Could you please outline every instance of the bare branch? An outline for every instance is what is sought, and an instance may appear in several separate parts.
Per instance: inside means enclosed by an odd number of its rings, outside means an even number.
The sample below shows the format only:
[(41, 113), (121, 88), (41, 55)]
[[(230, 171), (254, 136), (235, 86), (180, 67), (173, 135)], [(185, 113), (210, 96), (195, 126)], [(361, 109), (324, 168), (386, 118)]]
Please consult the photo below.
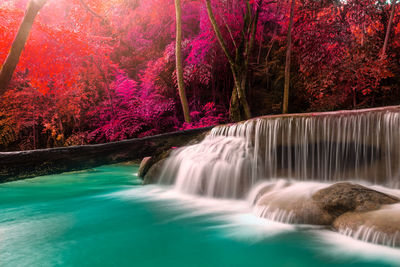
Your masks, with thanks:
[(382, 51), (380, 57), (381, 60), (385, 58), (386, 54), (386, 50), (388, 45), (389, 37), (393, 21), (395, 11), (396, 7), (396, 0), (393, 0), (392, 3), (391, 13), (390, 16), (389, 20), (385, 37), (384, 43), (382, 49)]
[(224, 22), (225, 26), (227, 29), (231, 38), (233, 44), (235, 48), (235, 49), (239, 49), (238, 48), (235, 41), (231, 30), (229, 26), (225, 20), (225, 19), (222, 15), (222, 18)]
[(85, 9), (94, 16), (106, 23), (108, 23), (107, 19), (104, 18), (91, 9), (84, 1), (85, 0), (80, 0), (80, 2)]
[(234, 61), (223, 38), (223, 37), (219, 28), (212, 10), (212, 8), (210, 0), (205, 0), (208, 14), (209, 18), (217, 38), (223, 51), (225, 54), (228, 60), (231, 65), (231, 67), (236, 65), (235, 64)]

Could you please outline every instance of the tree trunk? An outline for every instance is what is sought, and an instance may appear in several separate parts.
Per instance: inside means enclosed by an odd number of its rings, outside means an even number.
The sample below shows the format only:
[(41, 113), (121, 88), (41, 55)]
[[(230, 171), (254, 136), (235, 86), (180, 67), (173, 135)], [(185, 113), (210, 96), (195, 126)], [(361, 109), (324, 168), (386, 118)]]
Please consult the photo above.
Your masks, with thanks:
[(37, 148), (36, 143), (36, 120), (35, 107), (33, 103), (33, 126), (32, 124), (33, 130), (33, 149), (36, 149)]
[[(206, 0), (206, 5), (209, 18), (214, 31), (216, 35), (218, 41), (222, 49), (228, 60), (232, 73), (234, 80), (234, 86), (230, 102), (230, 109), (229, 113), (231, 121), (239, 121), (245, 119), (249, 119), (251, 116), (250, 109), (246, 97), (245, 83), (246, 83), (247, 72), (246, 68), (240, 68), (240, 66), (234, 58), (229, 51), (218, 26), (214, 15), (212, 11), (210, 0)], [(240, 57), (244, 60), (243, 55), (240, 55), (240, 48), (235, 57), (236, 59)], [(243, 66), (246, 63), (242, 62)]]
[(14, 72), (19, 61), (21, 55), (24, 48), (33, 24), (35, 18), (37, 14), (47, 1), (48, 0), (30, 0), (24, 17), (17, 34), (13, 42), (9, 53), (0, 71), (0, 96), (4, 94), (12, 78)]
[(387, 46), (388, 46), (388, 42), (390, 34), (391, 28), (393, 21), (396, 5), (396, 1), (398, 0), (393, 0), (392, 3), (392, 7), (390, 17), (388, 23), (387, 29), (384, 42), (382, 49), (381, 55), (380, 57), (381, 59), (385, 58), (386, 54)]
[(233, 89), (230, 101), (229, 112), (229, 116), (232, 121), (240, 121), (241, 119), (241, 113), (238, 101), (237, 91), (236, 87), (236, 83)]
[(176, 22), (176, 71), (178, 86), (179, 93), (183, 111), (184, 115), (185, 122), (189, 123), (190, 121), (190, 117), (188, 103), (185, 90), (183, 74), (182, 57), (181, 46), (182, 40), (181, 9), (181, 5), (180, 0), (175, 0)]
[(290, 74), (291, 54), (291, 48), (292, 44), (291, 39), (291, 35), (293, 24), (294, 10), (295, 4), (295, 0), (292, 0), (291, 4), (290, 13), (290, 18), (287, 37), (287, 51), (286, 55), (285, 76), (284, 88), (283, 105), (283, 113), (288, 113), (289, 92), (290, 82)]

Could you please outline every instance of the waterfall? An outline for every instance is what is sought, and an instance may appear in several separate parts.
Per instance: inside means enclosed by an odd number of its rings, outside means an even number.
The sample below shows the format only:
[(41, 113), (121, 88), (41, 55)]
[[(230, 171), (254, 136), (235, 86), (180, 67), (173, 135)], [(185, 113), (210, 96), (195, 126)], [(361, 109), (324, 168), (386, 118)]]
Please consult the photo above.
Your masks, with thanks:
[(174, 185), (177, 190), (187, 193), (226, 198), (239, 198), (245, 196), (254, 185), (263, 180), (282, 179), (329, 182), (348, 180), (361, 180), (367, 182), (396, 188), (400, 188), (400, 110), (396, 108), (376, 111), (323, 113), (288, 116), (270, 116), (258, 118), (239, 123), (215, 127), (201, 143), (179, 149), (173, 152), (165, 163), (160, 182)]
[[(377, 191), (386, 192), (392, 188), (388, 194), (400, 198), (400, 187), (400, 107), (392, 107), (383, 109), (260, 117), (239, 123), (219, 126), (212, 129), (202, 142), (174, 150), (164, 163), (159, 183), (172, 185), (178, 192), (215, 198), (246, 199), (256, 216), (283, 223), (300, 224), (330, 225), (335, 224), (337, 217), (322, 209), (313, 197), (320, 190), (340, 181), (355, 181), (373, 188), (382, 188)], [(346, 223), (338, 224), (337, 232), (365, 241), (392, 246), (400, 246), (400, 217), (400, 203), (394, 209), (392, 204), (377, 210), (357, 215), (350, 226)], [(339, 217), (345, 221), (346, 217)]]

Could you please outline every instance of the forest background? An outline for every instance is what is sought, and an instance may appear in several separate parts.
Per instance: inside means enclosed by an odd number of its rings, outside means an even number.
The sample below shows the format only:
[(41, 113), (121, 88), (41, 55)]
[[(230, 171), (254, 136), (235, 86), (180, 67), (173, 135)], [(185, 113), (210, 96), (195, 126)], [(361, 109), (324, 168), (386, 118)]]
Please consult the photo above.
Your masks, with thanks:
[[(156, 0), (1, 0), (0, 5), (0, 64), (4, 66), (22, 21), (35, 1), (42, 1), (44, 6), (39, 8), (21, 56), (9, 82), (0, 92), (0, 151), (23, 150), (108, 142), (241, 120), (256, 116), (286, 112), (312, 112), (360, 108), (400, 104), (400, 8), (396, 1), (350, 0), (346, 1), (318, 0)], [(176, 24), (179, 8), (181, 23)]]

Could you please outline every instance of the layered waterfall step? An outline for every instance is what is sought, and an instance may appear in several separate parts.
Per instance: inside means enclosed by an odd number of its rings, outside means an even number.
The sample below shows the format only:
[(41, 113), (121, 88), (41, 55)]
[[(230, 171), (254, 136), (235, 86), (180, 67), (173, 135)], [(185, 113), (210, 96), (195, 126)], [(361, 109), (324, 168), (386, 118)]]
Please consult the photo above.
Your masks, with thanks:
[[(356, 111), (261, 117), (239, 123), (215, 127), (200, 143), (173, 150), (168, 158), (163, 162), (161, 170), (157, 175), (159, 183), (172, 185), (177, 190), (184, 193), (217, 198), (248, 198), (260, 216), (289, 223), (308, 223), (330, 225), (337, 218), (330, 213), (316, 212), (318, 207), (311, 200), (317, 191), (329, 187), (333, 182), (350, 181), (357, 186), (367, 186), (365, 190), (373, 190), (374, 185), (384, 188), (400, 189), (400, 106), (381, 109)], [(397, 199), (392, 202), (388, 201), (378, 202), (375, 208), (360, 210), (354, 209), (347, 212), (365, 212), (360, 215), (346, 218), (357, 218), (359, 223), (344, 228), (343, 225), (350, 225), (347, 219), (346, 223), (337, 223), (333, 226), (339, 231), (366, 240), (385, 244), (400, 245), (396, 238), (392, 239), (385, 237), (385, 233), (381, 231), (374, 236), (374, 225), (368, 225), (368, 230), (359, 230), (363, 227), (362, 218), (375, 215), (374, 210), (379, 210), (381, 205), (397, 203)], [(356, 201), (378, 201), (378, 197), (362, 197)], [(280, 207), (276, 205), (276, 199), (286, 199)], [(390, 197), (399, 197), (398, 189), (392, 194), (386, 194)], [(299, 209), (306, 210), (299, 216)], [(258, 200), (254, 201), (254, 195), (258, 195)], [(376, 189), (377, 194), (385, 194)], [(392, 229), (392, 234), (400, 229)], [(275, 188), (272, 196), (270, 189)], [(350, 189), (346, 194), (352, 194)], [(366, 231), (368, 234), (359, 234)]]

